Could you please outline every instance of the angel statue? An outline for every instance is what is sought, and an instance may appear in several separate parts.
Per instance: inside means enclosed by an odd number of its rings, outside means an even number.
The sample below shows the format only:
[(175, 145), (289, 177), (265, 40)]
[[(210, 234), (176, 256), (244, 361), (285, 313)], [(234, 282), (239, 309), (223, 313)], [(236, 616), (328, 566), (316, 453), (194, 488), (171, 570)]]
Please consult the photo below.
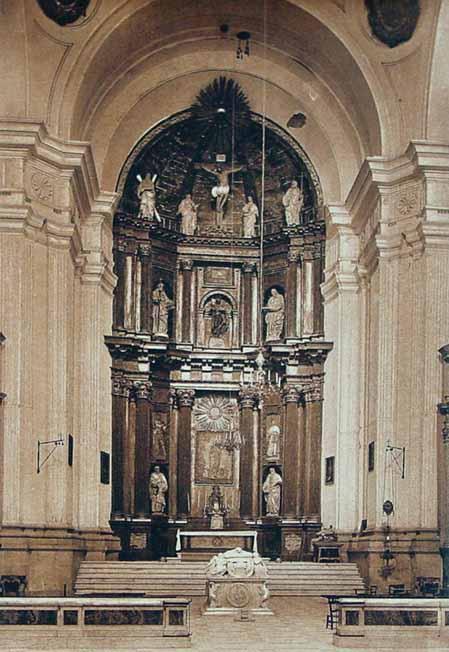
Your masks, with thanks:
[(143, 180), (139, 173), (136, 177), (139, 182), (137, 189), (137, 194), (140, 200), (140, 204), (138, 217), (151, 220), (155, 218), (161, 223), (161, 219), (156, 208), (156, 193), (155, 182), (157, 178), (156, 174), (152, 177), (148, 172)]

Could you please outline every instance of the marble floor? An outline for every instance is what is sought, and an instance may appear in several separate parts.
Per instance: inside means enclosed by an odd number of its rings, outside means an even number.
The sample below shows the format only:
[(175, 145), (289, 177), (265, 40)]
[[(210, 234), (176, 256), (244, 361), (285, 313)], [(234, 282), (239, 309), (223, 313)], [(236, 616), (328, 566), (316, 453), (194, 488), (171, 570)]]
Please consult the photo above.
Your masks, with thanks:
[[(332, 632), (325, 627), (327, 603), (324, 599), (316, 597), (280, 598), (271, 598), (270, 605), (275, 615), (258, 617), (254, 622), (240, 622), (229, 616), (201, 616), (204, 598), (194, 598), (192, 606), (192, 644), (190, 648), (181, 647), (169, 648), (177, 652), (240, 652), (317, 652), (321, 651), (360, 652), (360, 648), (335, 648), (332, 643)], [(423, 645), (417, 647), (406, 647), (407, 652), (421, 652)], [(382, 652), (398, 652), (396, 647), (386, 648), (382, 647)], [(433, 652), (447, 652), (448, 648), (432, 648)], [(120, 648), (120, 652), (142, 652), (134, 648), (129, 650)], [(14, 652), (28, 652), (21, 648), (14, 647)], [(9, 652), (2, 644), (0, 639), (0, 651)], [(150, 646), (152, 652), (161, 649)], [(66, 648), (63, 652), (70, 652)]]

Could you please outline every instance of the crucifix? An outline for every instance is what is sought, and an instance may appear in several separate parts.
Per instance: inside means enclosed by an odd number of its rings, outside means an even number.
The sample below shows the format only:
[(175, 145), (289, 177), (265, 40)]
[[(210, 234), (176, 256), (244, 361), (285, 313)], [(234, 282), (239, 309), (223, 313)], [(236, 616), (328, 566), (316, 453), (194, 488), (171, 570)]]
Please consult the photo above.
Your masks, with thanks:
[(239, 171), (245, 168), (244, 164), (235, 166), (223, 164), (211, 163), (200, 163), (195, 166), (216, 177), (217, 183), (211, 190), (211, 195), (216, 201), (216, 205), (217, 225), (222, 225), (224, 210), (230, 191), (230, 187), (229, 176), (234, 173)]

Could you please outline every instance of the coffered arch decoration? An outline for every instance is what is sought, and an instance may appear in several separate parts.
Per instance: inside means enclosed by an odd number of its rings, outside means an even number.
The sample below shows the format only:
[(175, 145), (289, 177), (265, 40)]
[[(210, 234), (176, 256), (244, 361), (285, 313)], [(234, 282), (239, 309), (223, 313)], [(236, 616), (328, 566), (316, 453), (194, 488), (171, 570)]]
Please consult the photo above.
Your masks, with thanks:
[[(170, 214), (185, 193), (195, 189), (197, 176), (202, 177), (190, 164), (194, 158), (200, 159), (205, 154), (208, 144), (202, 145), (197, 142), (198, 138), (204, 139), (204, 135), (195, 123), (192, 113), (189, 109), (170, 117), (146, 133), (131, 152), (120, 173), (116, 189), (121, 197), (120, 210), (137, 213), (137, 175), (149, 169), (158, 175), (159, 197), (162, 214)], [(306, 207), (314, 205), (320, 208), (323, 204), (323, 194), (317, 173), (309, 157), (299, 143), (286, 131), (265, 116), (266, 134), (266, 179), (278, 179), (278, 187), (268, 181), (266, 188), (267, 195), (266, 209), (270, 218), (270, 198), (284, 190), (286, 182), (292, 178), (302, 179)], [(250, 111), (248, 123), (237, 144), (237, 157), (243, 155), (259, 174), (259, 179), (248, 180), (244, 191), (256, 193), (256, 200), (260, 202), (260, 184), (262, 128), (263, 116)], [(165, 155), (168, 150), (171, 155), (170, 159)]]

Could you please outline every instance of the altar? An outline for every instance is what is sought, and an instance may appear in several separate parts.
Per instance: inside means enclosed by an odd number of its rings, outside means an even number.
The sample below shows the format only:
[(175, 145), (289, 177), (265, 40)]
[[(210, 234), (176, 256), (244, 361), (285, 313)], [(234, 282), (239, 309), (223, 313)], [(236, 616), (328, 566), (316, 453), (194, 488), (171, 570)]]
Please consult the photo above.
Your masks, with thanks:
[(253, 530), (206, 530), (202, 531), (192, 530), (186, 530), (182, 531), (178, 529), (176, 547), (177, 556), (186, 561), (206, 561), (220, 552), (236, 548), (257, 553), (257, 531)]

